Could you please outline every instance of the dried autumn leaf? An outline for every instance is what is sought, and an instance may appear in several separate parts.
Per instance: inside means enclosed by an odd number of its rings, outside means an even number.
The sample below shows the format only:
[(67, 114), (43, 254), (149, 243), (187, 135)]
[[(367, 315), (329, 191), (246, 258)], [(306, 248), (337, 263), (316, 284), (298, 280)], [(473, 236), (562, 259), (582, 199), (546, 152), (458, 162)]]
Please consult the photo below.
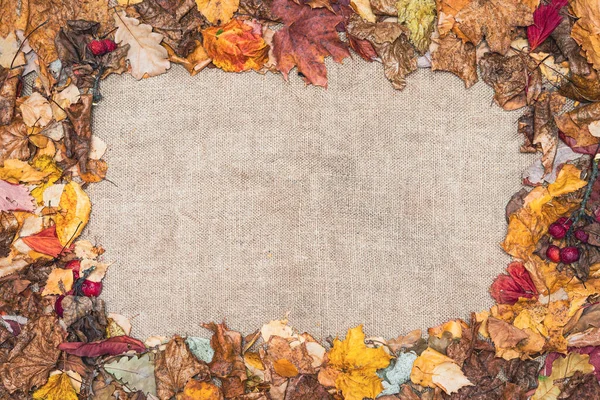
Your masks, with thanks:
[(521, 0), (472, 0), (455, 14), (456, 27), (460, 32), (459, 37), (464, 37), (477, 46), (485, 37), (487, 43), (492, 51), (504, 55), (509, 49), (513, 31), (518, 27), (523, 27), (528, 26), (534, 23), (533, 16), (533, 10)]
[(561, 22), (563, 17), (559, 13), (562, 7), (568, 4), (568, 0), (551, 0), (548, 4), (541, 3), (533, 14), (533, 24), (527, 27), (527, 36), (529, 43), (530, 51), (535, 50), (540, 44), (546, 40)]
[(43, 127), (47, 125), (52, 119), (52, 109), (48, 100), (39, 93), (37, 91), (31, 95), (20, 105), (23, 121), (27, 126), (32, 127), (36, 126)]
[(555, 381), (571, 377), (578, 371), (586, 374), (594, 371), (594, 367), (589, 362), (589, 355), (583, 355), (571, 352), (565, 357), (558, 357), (552, 364), (550, 376), (539, 375), (539, 385), (531, 400), (550, 400), (557, 399), (561, 391)]
[(87, 224), (91, 210), (91, 203), (89, 198), (78, 183), (73, 181), (65, 185), (59, 204), (59, 213), (53, 216), (54, 221), (56, 225), (56, 230), (57, 236), (60, 242), (64, 246), (71, 244), (79, 235)]
[(512, 262), (507, 268), (508, 275), (501, 274), (495, 279), (490, 288), (490, 295), (500, 304), (514, 304), (521, 298), (534, 298), (538, 293), (528, 271), (527, 271), (522, 263), (518, 262)]
[(56, 121), (60, 121), (66, 118), (67, 114), (63, 110), (67, 109), (72, 104), (79, 102), (80, 96), (79, 90), (75, 84), (71, 83), (65, 88), (59, 92), (53, 95), (51, 105), (55, 122)]
[(592, 148), (595, 149), (600, 142), (600, 138), (593, 135), (590, 130), (590, 124), (600, 120), (600, 102), (596, 102), (578, 107), (570, 111), (554, 117), (556, 124), (562, 133), (572, 139), (568, 144), (575, 152), (582, 152), (578, 149)]
[(472, 43), (464, 42), (458, 38), (451, 32), (443, 38), (436, 36), (432, 37), (431, 54), (431, 65), (432, 71), (440, 70), (444, 71), (448, 71), (456, 75), (464, 81), (466, 89), (472, 86), (478, 81), (476, 49)]
[(209, 382), (203, 382), (196, 380), (191, 379), (186, 385), (184, 389), (182, 394), (177, 398), (180, 400), (223, 400), (223, 396), (220, 389), (215, 385)]
[(558, 128), (555, 123), (553, 116), (561, 110), (565, 103), (566, 99), (556, 93), (543, 92), (538, 98), (534, 105), (534, 113), (533, 126), (534, 126), (532, 143), (538, 148), (540, 148), (542, 153), (542, 163), (545, 173), (549, 174), (552, 172), (558, 144)]
[(351, 0), (350, 5), (359, 16), (365, 20), (372, 23), (376, 22), (376, 17), (373, 13), (370, 2), (369, 0)]
[(351, 16), (347, 25), (348, 33), (359, 39), (368, 40), (372, 45), (384, 64), (384, 73), (395, 89), (402, 90), (406, 85), (405, 76), (417, 69), (417, 62), (413, 48), (408, 41), (408, 34), (405, 28), (398, 24), (393, 22), (370, 23), (364, 21), (356, 16)]
[(41, 387), (33, 393), (33, 400), (77, 400), (78, 398), (77, 394), (71, 383), (71, 379), (67, 373), (61, 372), (50, 377), (45, 385)]
[(27, 323), (17, 338), (17, 344), (8, 355), (7, 359), (0, 366), (0, 378), (6, 389), (11, 393), (20, 390), (27, 392), (33, 387), (40, 387), (46, 383), (49, 373), (55, 366), (61, 353), (57, 347), (63, 340), (63, 332), (55, 316), (42, 316), (37, 319)]
[(167, 50), (160, 45), (164, 35), (152, 32), (152, 26), (145, 24), (141, 24), (137, 19), (126, 16), (125, 12), (121, 11), (114, 14), (115, 25), (117, 29), (115, 33), (115, 41), (120, 44), (127, 44), (130, 46), (127, 54), (127, 58), (130, 62), (131, 68), (131, 73), (134, 78), (139, 80), (146, 76), (150, 77), (162, 74), (170, 67)]
[(65, 248), (60, 242), (56, 233), (56, 228), (54, 225), (33, 235), (22, 237), (23, 242), (33, 250), (39, 253), (48, 255), (55, 258), (70, 251), (69, 248)]
[(460, 367), (455, 362), (445, 362), (438, 365), (433, 369), (432, 378), (432, 382), (443, 390), (447, 394), (451, 394), (466, 386), (473, 386), (473, 383), (470, 382), (464, 374)]
[(28, 188), (23, 185), (17, 185), (1, 180), (0, 181), (0, 212), (5, 211), (22, 211), (33, 212), (35, 208), (34, 207), (33, 199)]
[(343, 21), (343, 17), (336, 15), (325, 9), (313, 9), (307, 5), (299, 5), (290, 0), (274, 0), (272, 4), (272, 10), (275, 16), (282, 19), (285, 26), (274, 34), (273, 41), (273, 53), (277, 61), (277, 68), (287, 80), (290, 71), (295, 65), (307, 83), (327, 87), (327, 74), (324, 59), (330, 55), (338, 63), (350, 55), (346, 44), (341, 41), (335, 29), (337, 25)]
[(216, 25), (221, 25), (229, 22), (239, 7), (239, 0), (195, 0), (197, 5), (198, 9), (211, 24)]
[(14, 159), (9, 159), (4, 161), (4, 166), (0, 168), (0, 179), (13, 183), (38, 183), (44, 180), (51, 172), (39, 171), (26, 162)]
[(362, 325), (360, 325), (354, 328), (349, 329), (344, 340), (335, 339), (333, 343), (333, 347), (328, 354), (328, 366), (333, 369), (340, 371), (335, 380), (335, 384), (338, 389), (342, 391), (345, 399), (350, 400), (361, 400), (365, 397), (374, 398), (383, 390), (381, 379), (376, 373), (377, 370), (387, 367), (390, 363), (391, 357), (387, 354), (383, 348), (370, 348), (366, 346)]
[(528, 335), (522, 330), (506, 322), (496, 318), (490, 317), (488, 319), (487, 328), (491, 338), (496, 348), (496, 352), (497, 356), (507, 359), (515, 358), (519, 353), (515, 349), (523, 341), (528, 338)]
[(58, 295), (62, 295), (71, 290), (73, 283), (73, 271), (69, 269), (54, 268), (48, 277), (46, 284), (42, 292), (42, 296), (45, 296), (54, 294)]
[[(23, 67), (12, 68), (12, 70), (0, 67), (0, 87), (0, 126), (10, 124), (13, 119), (17, 94), (20, 84), (20, 78), (23, 72)], [(0, 151), (0, 158), (2, 153)]]
[(435, 0), (399, 0), (396, 5), (398, 10), (398, 22), (403, 23), (407, 26), (410, 32), (410, 39), (420, 53), (424, 54), (427, 50), (431, 41), (431, 35), (433, 31), (435, 18), (436, 14), (435, 9)]
[(234, 19), (225, 25), (216, 27), (210, 27), (202, 31), (204, 40), (203, 45), (209, 57), (211, 58), (214, 65), (228, 72), (238, 72), (250, 70), (260, 70), (268, 59), (269, 47), (265, 42), (260, 34), (256, 33), (253, 28), (242, 21), (237, 19)]
[(127, 336), (119, 336), (93, 342), (66, 342), (62, 343), (57, 347), (61, 350), (67, 353), (81, 357), (96, 357), (106, 355), (117, 355), (125, 353), (129, 351), (142, 352), (146, 350), (144, 343), (134, 338)]
[[(411, 381), (416, 384), (427, 387), (436, 387), (438, 386), (448, 393), (451, 393), (465, 386), (472, 386), (472, 383), (466, 378), (458, 365), (450, 358), (436, 351), (431, 348), (427, 348), (415, 361), (413, 365), (410, 377)], [(456, 366), (448, 365), (452, 364)]]
[(570, 3), (574, 14), (578, 19), (572, 27), (571, 35), (582, 48), (585, 52), (588, 62), (593, 65), (594, 69), (600, 72), (600, 5), (597, 1), (575, 0)]
[(199, 362), (189, 350), (183, 338), (175, 335), (166, 346), (165, 351), (158, 353), (155, 362), (155, 374), (158, 398), (170, 398), (183, 391), (187, 384), (194, 375), (202, 374), (203, 378), (210, 376), (210, 372), (206, 364)]
[(193, 51), (185, 57), (178, 56), (171, 47), (166, 44), (162, 44), (167, 50), (169, 56), (169, 60), (174, 63), (180, 64), (193, 76), (202, 70), (212, 62), (206, 51), (200, 42), (201, 41), (195, 41), (195, 47)]
[(11, 249), (11, 245), (13, 241), (15, 236), (19, 229), (19, 224), (17, 220), (13, 214), (2, 211), (0, 214), (0, 258), (7, 257), (10, 253)]
[(124, 383), (130, 390), (135, 391), (140, 390), (147, 394), (156, 394), (156, 386), (154, 374), (154, 366), (150, 359), (150, 352), (139, 357), (137, 356), (129, 357), (125, 356), (103, 365), (104, 370), (120, 381)]

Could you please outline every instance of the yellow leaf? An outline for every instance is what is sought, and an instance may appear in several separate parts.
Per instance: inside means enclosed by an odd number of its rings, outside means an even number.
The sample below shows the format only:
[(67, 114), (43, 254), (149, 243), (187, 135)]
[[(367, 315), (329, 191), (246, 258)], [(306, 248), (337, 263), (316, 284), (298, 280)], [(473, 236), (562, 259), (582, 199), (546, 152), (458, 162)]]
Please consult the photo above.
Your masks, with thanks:
[(35, 188), (30, 192), (38, 204), (42, 204), (44, 191), (49, 187), (53, 185), (62, 175), (62, 169), (58, 167), (53, 157), (48, 155), (44, 155), (35, 158), (33, 162), (33, 166), (40, 171), (44, 172), (48, 174), (46, 181)]
[(433, 369), (432, 379), (433, 383), (438, 386), (448, 394), (456, 392), (463, 387), (468, 386), (474, 386), (466, 377), (460, 367), (453, 362), (444, 362)]
[(295, 365), (290, 362), (289, 360), (285, 359), (281, 359), (273, 362), (273, 367), (276, 373), (284, 377), (289, 378), (297, 376), (299, 372)]
[(202, 382), (192, 379), (186, 385), (182, 394), (178, 396), (177, 400), (222, 400), (223, 396), (219, 388), (215, 385), (211, 383), (207, 382)]
[(575, 15), (578, 19), (572, 29), (571, 35), (582, 48), (585, 52), (589, 63), (592, 64), (595, 69), (600, 71), (600, 2), (592, 0), (573, 0), (570, 4)]
[(433, 388), (437, 386), (433, 381), (434, 370), (440, 365), (444, 363), (455, 363), (452, 359), (428, 347), (415, 361), (412, 368), (410, 377), (412, 382), (419, 385)]
[(578, 371), (587, 374), (594, 371), (594, 367), (589, 362), (589, 354), (570, 353), (565, 357), (558, 357), (552, 364), (552, 372), (549, 377), (543, 376), (539, 376), (539, 384), (537, 389), (531, 400), (553, 400), (557, 398), (561, 391), (559, 387), (554, 384), (554, 381), (571, 377)]
[(204, 49), (201, 43), (197, 40), (195, 40), (195, 49), (185, 57), (179, 57), (168, 44), (162, 42), (162, 46), (167, 50), (169, 59), (170, 61), (181, 65), (193, 76), (205, 68), (212, 61)]
[(15, 159), (4, 160), (4, 167), (0, 168), (0, 179), (13, 183), (37, 183), (42, 181), (51, 173), (49, 172), (39, 171), (27, 163), (27, 162)]
[(367, 21), (372, 23), (376, 22), (376, 17), (373, 13), (369, 0), (351, 0), (350, 5), (363, 19)]
[(54, 294), (61, 295), (67, 292), (72, 289), (73, 283), (73, 271), (69, 269), (54, 268), (56, 269), (52, 270), (48, 277), (46, 285), (42, 292), (42, 296), (50, 295)]
[(435, 336), (442, 339), (443, 332), (447, 332), (451, 334), (452, 339), (459, 339), (462, 337), (462, 333), (463, 329), (468, 329), (468, 326), (463, 320), (458, 319), (454, 320), (451, 320), (441, 325), (428, 329), (428, 334), (431, 336)]
[(383, 389), (381, 379), (377, 376), (376, 371), (389, 365), (391, 358), (383, 348), (369, 348), (364, 344), (365, 336), (362, 329), (362, 324), (349, 330), (346, 337), (343, 341), (336, 339), (333, 347), (328, 355), (330, 367), (340, 372), (337, 376), (335, 382), (337, 389), (341, 390), (346, 400), (361, 400), (366, 397), (369, 398), (375, 398)]
[(225, 24), (230, 21), (239, 6), (239, 0), (195, 0), (199, 11), (203, 14), (210, 23), (214, 25), (220, 25)]
[(80, 185), (73, 181), (65, 185), (59, 204), (59, 212), (53, 218), (55, 222), (57, 235), (60, 242), (63, 246), (68, 246), (81, 233), (88, 221), (91, 209), (91, 203), (88, 196), (82, 189)]
[(578, 168), (570, 164), (565, 164), (562, 168), (554, 183), (550, 184), (548, 187), (549, 194), (553, 197), (561, 196), (578, 190), (586, 186), (587, 182), (580, 178), (581, 172)]
[(50, 376), (46, 384), (33, 393), (33, 400), (77, 400), (78, 398), (69, 378), (68, 374), (64, 373), (54, 375)]

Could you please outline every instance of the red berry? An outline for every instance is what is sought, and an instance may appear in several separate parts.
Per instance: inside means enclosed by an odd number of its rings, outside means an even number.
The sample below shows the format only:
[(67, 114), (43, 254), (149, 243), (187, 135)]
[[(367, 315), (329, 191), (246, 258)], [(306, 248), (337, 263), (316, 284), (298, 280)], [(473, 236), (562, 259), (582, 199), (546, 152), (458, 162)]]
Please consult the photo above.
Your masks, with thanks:
[(87, 280), (84, 280), (84, 281), (81, 286), (81, 291), (84, 296), (91, 297), (95, 297), (99, 296), (102, 290), (102, 282), (95, 282)]
[(66, 269), (71, 269), (73, 272), (73, 278), (75, 282), (80, 276), (79, 272), (80, 272), (81, 263), (80, 260), (75, 259), (68, 262), (65, 266)]
[(552, 262), (556, 263), (560, 262), (561, 259), (560, 254), (561, 250), (558, 246), (552, 245), (550, 245), (546, 252), (546, 258)]
[(566, 247), (560, 250), (560, 261), (566, 264), (570, 264), (575, 262), (579, 260), (580, 254), (579, 248), (572, 246), (568, 247)]
[(88, 49), (96, 56), (100, 56), (108, 52), (107, 46), (105, 42), (100, 40), (91, 40), (87, 45)]
[(106, 49), (106, 53), (109, 53), (113, 51), (117, 48), (117, 44), (112, 40), (110, 39), (104, 39), (103, 42), (105, 45)]
[(564, 226), (568, 230), (571, 226), (573, 222), (570, 218), (565, 217), (561, 217), (555, 222), (557, 223)]
[(563, 225), (556, 222), (552, 223), (549, 227), (548, 232), (554, 239), (561, 239), (566, 235), (568, 228), (567, 228)]
[(577, 229), (574, 233), (574, 235), (577, 239), (583, 243), (587, 243), (587, 242), (589, 238), (589, 234), (582, 229)]

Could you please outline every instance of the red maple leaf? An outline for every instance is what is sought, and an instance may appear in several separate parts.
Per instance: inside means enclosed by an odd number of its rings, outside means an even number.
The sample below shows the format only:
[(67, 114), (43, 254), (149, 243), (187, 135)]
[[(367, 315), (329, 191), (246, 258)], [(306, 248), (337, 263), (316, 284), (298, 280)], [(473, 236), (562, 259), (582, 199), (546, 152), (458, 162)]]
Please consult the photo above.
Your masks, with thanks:
[(502, 274), (495, 279), (490, 288), (490, 295), (500, 304), (515, 304), (521, 298), (533, 298), (539, 294), (528, 272), (522, 263), (518, 262), (511, 262), (507, 268), (508, 275)]
[(341, 41), (335, 28), (340, 23), (344, 21), (343, 17), (334, 14), (327, 9), (317, 8), (313, 9), (307, 5), (300, 5), (290, 0), (274, 0), (272, 4), (272, 12), (282, 20), (285, 26), (276, 32), (273, 38), (273, 50), (277, 63), (277, 67), (286, 80), (291, 69), (296, 65), (299, 72), (307, 83), (327, 87), (327, 73), (324, 61), (326, 57), (331, 56), (337, 63), (350, 56), (347, 45)]
[(552, 0), (547, 4), (541, 4), (533, 13), (534, 24), (527, 27), (527, 35), (531, 51), (538, 47), (543, 41), (549, 37), (554, 30), (560, 23), (562, 21), (562, 17), (559, 13), (560, 9), (568, 3), (568, 0)]

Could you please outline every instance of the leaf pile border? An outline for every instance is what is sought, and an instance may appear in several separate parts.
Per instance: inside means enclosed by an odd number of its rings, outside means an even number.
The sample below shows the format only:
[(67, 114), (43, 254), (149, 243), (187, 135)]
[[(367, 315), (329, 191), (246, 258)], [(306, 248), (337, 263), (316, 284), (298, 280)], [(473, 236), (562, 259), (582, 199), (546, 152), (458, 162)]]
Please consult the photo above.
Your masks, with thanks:
[[(361, 399), (575, 399), (600, 397), (600, 181), (597, 176), (600, 160), (600, 3), (587, 0), (137, 0), (0, 0), (0, 273), (0, 399), (237, 399), (242, 400)], [(342, 62), (352, 52), (369, 62), (382, 62), (385, 76), (396, 89), (405, 88), (407, 76), (419, 67), (451, 72), (463, 80), (467, 89), (480, 78), (494, 89), (494, 103), (507, 110), (525, 108), (517, 129), (524, 139), (523, 152), (541, 152), (541, 159), (524, 173), (525, 187), (513, 196), (506, 209), (508, 228), (502, 248), (515, 259), (491, 285), (490, 293), (497, 303), (489, 310), (471, 314), (470, 321), (451, 320), (429, 329), (427, 339), (418, 330), (393, 339), (366, 338), (361, 325), (349, 330), (345, 338), (321, 341), (291, 328), (285, 319), (272, 321), (246, 337), (223, 324), (205, 323), (213, 338), (152, 337), (143, 342), (130, 336), (131, 324), (124, 316), (106, 313), (100, 295), (108, 264), (102, 260), (103, 249), (79, 238), (89, 218), (92, 206), (85, 187), (105, 179), (108, 166), (101, 158), (107, 146), (91, 133), (93, 105), (102, 100), (101, 81), (111, 74), (129, 73), (138, 80), (165, 73), (173, 63), (182, 65), (192, 76), (209, 67), (231, 72), (281, 73), (286, 81), (294, 67), (305, 83), (327, 87), (326, 57)], [(30, 95), (23, 95), (23, 75), (37, 73)]]

